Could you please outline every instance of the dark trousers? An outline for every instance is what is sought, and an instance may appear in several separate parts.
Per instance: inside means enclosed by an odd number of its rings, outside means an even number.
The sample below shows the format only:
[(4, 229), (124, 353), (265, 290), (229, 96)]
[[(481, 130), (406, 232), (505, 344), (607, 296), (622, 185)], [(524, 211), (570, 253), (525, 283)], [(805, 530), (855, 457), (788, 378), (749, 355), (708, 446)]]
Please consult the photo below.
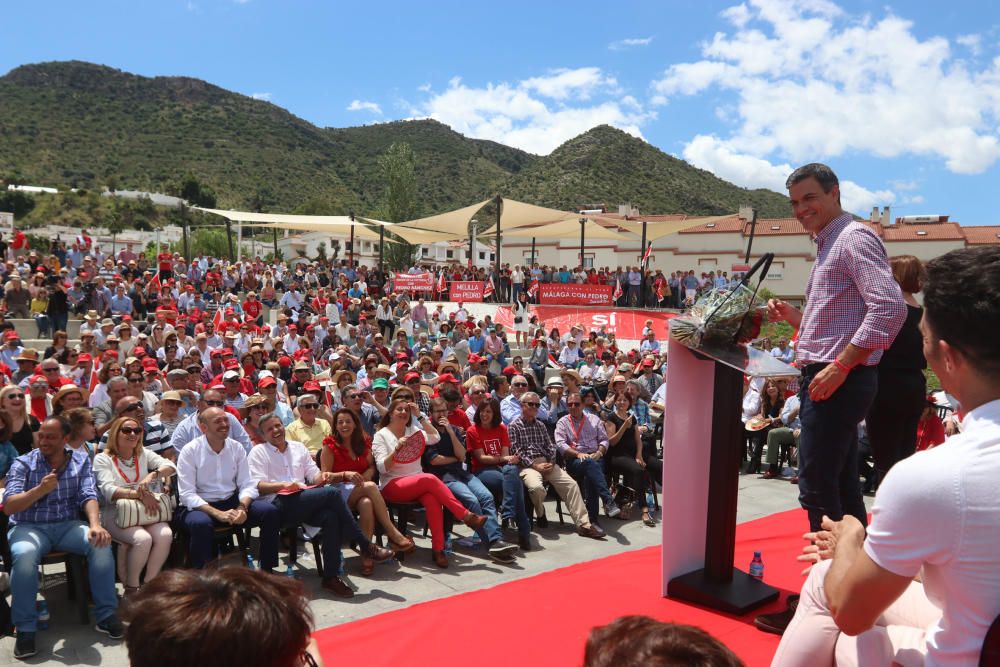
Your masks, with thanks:
[(858, 424), (867, 414), (877, 389), (877, 373), (874, 367), (859, 366), (852, 370), (843, 383), (831, 397), (819, 402), (813, 402), (809, 397), (808, 389), (812, 379), (827, 364), (808, 364), (802, 371), (800, 398), (800, 418), (802, 427), (799, 444), (799, 498), (801, 506), (808, 511), (811, 530), (819, 530), (823, 514), (839, 521), (846, 513), (854, 516), (864, 525), (868, 524), (858, 473)]
[(581, 459), (574, 458), (566, 461), (566, 471), (576, 479), (583, 481), (580, 485), (589, 517), (591, 522), (598, 522), (600, 518), (600, 501), (609, 502), (613, 500), (604, 474), (603, 460)]
[(879, 479), (883, 478), (895, 463), (913, 454), (915, 450), (918, 423), (926, 402), (926, 381), (921, 369), (909, 370), (878, 368), (878, 390), (866, 417), (866, 425), (872, 454)]
[[(190, 510), (181, 506), (175, 516), (175, 521), (190, 537), (189, 556), (193, 568), (203, 568), (212, 557), (213, 538), (214, 530), (217, 526), (229, 526), (217, 522), (206, 513), (200, 510)], [(280, 518), (278, 509), (272, 503), (256, 500), (249, 505), (247, 520), (241, 525), (260, 528), (260, 562), (263, 569), (271, 570), (278, 565), (278, 537)], [(229, 498), (219, 501), (208, 503), (214, 508), (225, 511), (237, 508), (240, 503), (236, 494)]]
[[(613, 456), (608, 459), (609, 470), (613, 473), (621, 473), (625, 485), (635, 491), (637, 496), (637, 501), (641, 507), (646, 507), (646, 493), (648, 489), (647, 471), (655, 481), (662, 480), (662, 461), (655, 456), (651, 457), (644, 456), (646, 467), (639, 465), (633, 456)], [(647, 509), (653, 510), (652, 506)]]
[(368, 539), (362, 532), (338, 489), (331, 486), (323, 486), (284, 496), (276, 496), (274, 503), (280, 513), (280, 524), (282, 528), (303, 523), (322, 528), (322, 547), (324, 566), (324, 577), (337, 576), (342, 558), (341, 547), (345, 536), (349, 536), (360, 546), (368, 543)]

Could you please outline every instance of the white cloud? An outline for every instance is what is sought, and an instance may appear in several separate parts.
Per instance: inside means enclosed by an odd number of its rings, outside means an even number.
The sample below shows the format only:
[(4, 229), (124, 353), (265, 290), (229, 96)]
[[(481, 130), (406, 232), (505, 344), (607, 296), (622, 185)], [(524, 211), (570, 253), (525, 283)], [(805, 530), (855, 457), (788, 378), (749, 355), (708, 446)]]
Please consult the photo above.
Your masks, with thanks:
[[(881, 18), (849, 16), (828, 0), (750, 0), (723, 11), (721, 16), (737, 29), (717, 33), (701, 45), (701, 60), (671, 65), (652, 86), (651, 103), (666, 104), (674, 97), (701, 95), (723, 96), (733, 109), (725, 114), (736, 121), (731, 135), (713, 141), (731, 155), (795, 163), (861, 153), (879, 157), (928, 156), (941, 160), (952, 173), (981, 173), (1000, 160), (1000, 47), (993, 44), (990, 63), (980, 67), (953, 55), (954, 43), (985, 49), (985, 44), (966, 35), (949, 42), (948, 38), (918, 36), (909, 21), (889, 13)], [(704, 145), (693, 145), (690, 152), (703, 152)], [(861, 200), (871, 197), (857, 192)]]
[(546, 76), (529, 78), (521, 82), (520, 87), (527, 90), (536, 92), (540, 95), (561, 101), (573, 97), (587, 101), (594, 93), (617, 89), (617, 81), (612, 77), (604, 75), (600, 69), (595, 67), (584, 67), (575, 69), (561, 69), (555, 70)]
[(377, 103), (369, 101), (362, 101), (355, 98), (346, 109), (348, 111), (365, 111), (381, 115), (382, 111), (380, 107)]
[(916, 189), (919, 187), (919, 183), (914, 180), (893, 180), (890, 184), (894, 189), (902, 191), (911, 191)]
[(586, 67), (573, 70), (557, 70), (546, 75), (512, 83), (488, 83), (480, 87), (466, 85), (458, 76), (450, 80), (447, 89), (439, 93), (430, 93), (427, 99), (410, 109), (413, 116), (433, 118), (468, 136), (492, 140), (537, 154), (547, 154), (567, 140), (601, 124), (608, 124), (642, 138), (641, 127), (656, 116), (632, 96), (622, 94), (616, 80), (597, 68)]
[(925, 200), (922, 195), (913, 195), (904, 198), (901, 203), (905, 205), (910, 204), (918, 205), (923, 204)]
[(649, 45), (653, 42), (653, 37), (646, 37), (644, 38), (628, 38), (612, 42), (608, 46), (608, 50), (624, 50), (636, 47), (644, 47)]
[(982, 39), (980, 35), (976, 34), (960, 35), (955, 39), (956, 43), (965, 47), (974, 55), (979, 55), (982, 51)]
[[(725, 142), (713, 136), (697, 135), (684, 149), (683, 158), (693, 165), (711, 172), (720, 178), (750, 188), (764, 188), (784, 193), (786, 179), (795, 168), (789, 163), (774, 164), (765, 159), (734, 151)], [(864, 212), (874, 206), (891, 204), (897, 199), (891, 190), (872, 191), (850, 180), (841, 179), (841, 201), (845, 210), (857, 213)]]
[(273, 95), (269, 92), (255, 92), (250, 95), (250, 97), (256, 100), (270, 101)]
[(418, 86), (417, 90), (421, 92), (430, 92), (431, 88), (432, 88), (430, 83), (426, 83), (419, 86)]

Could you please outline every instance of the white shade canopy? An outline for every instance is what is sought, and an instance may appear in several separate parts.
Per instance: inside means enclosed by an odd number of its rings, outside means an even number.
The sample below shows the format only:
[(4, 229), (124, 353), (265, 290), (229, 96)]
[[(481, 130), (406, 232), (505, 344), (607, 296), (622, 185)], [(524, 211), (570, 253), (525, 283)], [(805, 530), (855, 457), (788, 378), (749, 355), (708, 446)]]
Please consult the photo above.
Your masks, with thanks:
[[(536, 226), (514, 228), (503, 232), (503, 240), (514, 238), (564, 238), (567, 245), (571, 245), (574, 240), (579, 240), (581, 225), (579, 221), (582, 216), (577, 216), (572, 219)], [(599, 239), (634, 242), (639, 239), (629, 232), (608, 228), (591, 219), (587, 219), (584, 225), (585, 239)], [(495, 235), (495, 230), (489, 234)]]
[[(348, 216), (320, 215), (305, 215), (266, 213), (202, 208), (197, 206), (192, 209), (221, 216), (233, 221), (248, 224), (316, 224), (350, 226), (364, 226), (359, 220), (353, 220)], [(374, 219), (364, 218), (366, 222), (378, 225), (385, 225), (389, 224)]]

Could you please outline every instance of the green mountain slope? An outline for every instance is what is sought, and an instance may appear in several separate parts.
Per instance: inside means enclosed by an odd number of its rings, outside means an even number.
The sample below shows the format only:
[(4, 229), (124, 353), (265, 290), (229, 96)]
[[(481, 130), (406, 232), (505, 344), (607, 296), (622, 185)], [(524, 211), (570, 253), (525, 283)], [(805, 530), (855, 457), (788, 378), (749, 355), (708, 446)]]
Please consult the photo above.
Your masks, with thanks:
[(103, 66), (73, 61), (20, 66), (0, 78), (0, 179), (59, 187), (138, 189), (171, 192), (184, 174), (191, 174), (216, 191), (221, 208), (247, 208), (260, 196), (271, 211), (291, 211), (299, 207), (316, 212), (376, 214), (383, 188), (377, 161), (391, 142), (404, 141), (413, 146), (422, 214), (427, 215), (455, 208), (501, 193), (515, 199), (567, 209), (601, 202), (613, 207), (628, 200), (647, 213), (709, 214), (735, 211), (742, 204), (755, 203), (763, 215), (788, 215), (786, 199), (777, 193), (744, 190), (669, 156), (642, 141), (608, 127), (599, 127), (569, 141), (545, 158), (489, 141), (470, 139), (433, 120), (401, 121), (351, 128), (319, 128), (273, 104), (235, 93), (196, 79), (180, 77), (142, 77)]
[(764, 217), (786, 217), (791, 213), (786, 196), (767, 190), (747, 190), (718, 178), (709, 172), (696, 168), (621, 130), (603, 124), (566, 142), (549, 155), (539, 159), (512, 178), (506, 193), (512, 198), (552, 207), (570, 209), (604, 203), (614, 212), (618, 204), (628, 202), (644, 213), (683, 213), (707, 215), (734, 213), (743, 205), (754, 205)]

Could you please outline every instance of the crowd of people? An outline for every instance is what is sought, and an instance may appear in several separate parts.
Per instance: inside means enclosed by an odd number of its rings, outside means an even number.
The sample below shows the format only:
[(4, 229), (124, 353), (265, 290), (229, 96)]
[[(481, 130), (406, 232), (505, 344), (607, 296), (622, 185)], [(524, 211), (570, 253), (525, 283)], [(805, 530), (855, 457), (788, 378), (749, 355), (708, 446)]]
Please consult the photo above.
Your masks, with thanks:
[[(485, 557), (505, 564), (538, 547), (531, 532), (549, 528), (544, 499), (550, 490), (560, 498), (580, 537), (604, 540), (606, 519), (633, 518), (656, 527), (653, 494), (663, 471), (656, 435), (664, 411), (666, 356), (649, 321), (642, 344), (623, 350), (612, 332), (518, 327), (516, 341), (489, 315), (474, 317), (462, 303), (431, 308), (408, 295), (382, 294), (378, 270), (309, 264), (232, 263), (196, 258), (189, 262), (165, 249), (151, 262), (127, 248), (112, 259), (86, 247), (85, 234), (70, 248), (42, 256), (26, 249), (5, 263), (0, 328), (0, 470), (4, 485), (3, 563), (11, 575), (12, 621), (17, 630), (15, 657), (26, 658), (36, 652), (38, 565), (47, 552), (58, 549), (86, 556), (98, 630), (121, 638), (116, 578), (122, 582), (124, 606), (174, 564), (201, 569), (227, 551), (216, 539), (218, 529), (254, 529), (256, 566), (274, 573), (288, 529), (304, 525), (321, 528), (322, 588), (341, 598), (355, 593), (342, 578), (344, 543), (354, 544), (361, 576), (373, 576), (376, 564), (417, 549), (397, 511), (412, 504), (422, 505), (431, 537), (430, 561), (450, 568), (451, 524), (462, 523), (473, 532)], [(52, 341), (28, 346), (18, 299), (24, 290), (49, 306), (34, 313), (40, 335), (47, 326)], [(78, 342), (66, 334), (70, 318), (81, 320)]]

